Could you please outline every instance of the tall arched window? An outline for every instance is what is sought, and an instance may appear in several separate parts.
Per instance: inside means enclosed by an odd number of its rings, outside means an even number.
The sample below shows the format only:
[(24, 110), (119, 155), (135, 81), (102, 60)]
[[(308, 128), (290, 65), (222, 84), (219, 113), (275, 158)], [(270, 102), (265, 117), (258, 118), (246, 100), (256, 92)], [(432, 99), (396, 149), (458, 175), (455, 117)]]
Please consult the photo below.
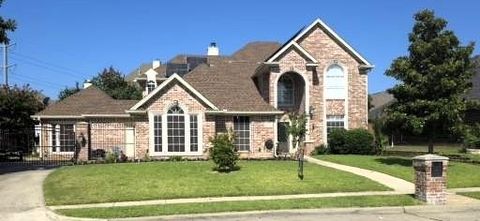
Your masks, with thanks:
[(289, 107), (294, 105), (294, 84), (293, 80), (290, 76), (284, 75), (282, 75), (278, 81), (278, 90), (277, 94), (278, 106), (281, 107)]
[(174, 105), (168, 110), (167, 115), (167, 132), (168, 142), (167, 144), (168, 148), (168, 152), (185, 152), (185, 118), (184, 111), (178, 105)]
[(147, 84), (147, 93), (148, 93), (152, 92), (155, 88), (156, 86), (154, 81), (148, 81)]
[(344, 71), (342, 67), (336, 64), (330, 66), (327, 70), (325, 80), (325, 87), (326, 99), (345, 99), (347, 95), (346, 85), (346, 81)]

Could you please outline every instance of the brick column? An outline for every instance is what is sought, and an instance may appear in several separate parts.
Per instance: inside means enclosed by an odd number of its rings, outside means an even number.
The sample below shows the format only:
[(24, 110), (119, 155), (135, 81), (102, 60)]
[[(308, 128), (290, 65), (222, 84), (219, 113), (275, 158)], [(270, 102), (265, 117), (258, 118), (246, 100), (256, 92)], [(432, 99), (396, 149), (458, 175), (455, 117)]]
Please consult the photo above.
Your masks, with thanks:
[(437, 205), (442, 205), (446, 204), (446, 197), (447, 175), (448, 158), (446, 157), (430, 154), (418, 156), (413, 158), (413, 165), (415, 172), (415, 194), (416, 198), (425, 202), (428, 204)]
[(76, 144), (76, 154), (78, 155), (77, 160), (78, 161), (87, 161), (89, 158), (89, 126), (88, 122), (77, 122), (75, 126)]

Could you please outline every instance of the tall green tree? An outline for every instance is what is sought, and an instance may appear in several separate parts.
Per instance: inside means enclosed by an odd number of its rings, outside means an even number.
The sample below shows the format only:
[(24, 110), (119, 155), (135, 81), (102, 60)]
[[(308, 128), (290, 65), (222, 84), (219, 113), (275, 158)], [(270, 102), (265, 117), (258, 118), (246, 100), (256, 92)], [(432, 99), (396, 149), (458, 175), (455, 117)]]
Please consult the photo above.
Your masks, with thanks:
[[(0, 43), (8, 44), (10, 41), (7, 32), (10, 31), (12, 32), (16, 30), (17, 25), (15, 21), (16, 20), (8, 19), (4, 19), (1, 15), (0, 17)], [(0, 0), (0, 8), (3, 3), (3, 0)]]
[(124, 75), (113, 67), (109, 67), (108, 69), (106, 68), (95, 77), (92, 80), (92, 84), (98, 87), (104, 91), (115, 99), (142, 99), (142, 92), (140, 88), (126, 81)]
[(14, 86), (2, 86), (0, 89), (0, 130), (6, 130), (4, 129), (15, 130), (20, 130), (29, 128), (33, 128), (35, 122), (30, 116), (35, 114), (40, 111), (44, 109), (45, 106), (39, 96), (39, 92), (34, 90), (27, 85), (22, 87)]
[[(142, 98), (142, 90), (136, 85), (126, 81), (124, 75), (119, 71), (112, 67), (104, 69), (100, 72), (92, 79), (91, 83), (97, 87), (102, 90), (115, 99), (132, 99), (137, 100)], [(80, 91), (77, 81), (76, 87), (66, 88), (60, 92), (58, 97), (60, 101), (61, 100)]]
[(62, 100), (80, 91), (79, 83), (77, 81), (75, 87), (67, 87), (61, 91), (60, 92), (57, 99)]
[(473, 75), (471, 63), (471, 56), (475, 44), (461, 45), (453, 31), (446, 29), (447, 24), (446, 20), (435, 16), (434, 12), (430, 10), (424, 10), (414, 14), (415, 23), (409, 37), (408, 55), (396, 58), (386, 72), (386, 75), (397, 79), (399, 83), (387, 91), (395, 97), (396, 101), (386, 109), (386, 120), (387, 126), (416, 134), (422, 134), (428, 137), (428, 147), (429, 153), (433, 153), (433, 147), (436, 134), (445, 131), (451, 131), (463, 122), (464, 115), (467, 103), (463, 96), (471, 87), (471, 79)]

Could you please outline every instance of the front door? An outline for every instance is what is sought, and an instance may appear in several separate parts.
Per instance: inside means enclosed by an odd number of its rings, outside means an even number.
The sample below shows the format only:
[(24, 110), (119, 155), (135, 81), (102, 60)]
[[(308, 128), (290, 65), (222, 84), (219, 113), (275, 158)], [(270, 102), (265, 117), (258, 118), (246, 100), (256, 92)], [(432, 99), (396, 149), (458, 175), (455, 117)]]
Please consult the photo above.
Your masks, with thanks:
[(278, 137), (278, 141), (277, 154), (284, 154), (289, 153), (289, 145), (290, 145), (288, 132), (287, 129), (288, 122), (278, 122), (277, 127)]

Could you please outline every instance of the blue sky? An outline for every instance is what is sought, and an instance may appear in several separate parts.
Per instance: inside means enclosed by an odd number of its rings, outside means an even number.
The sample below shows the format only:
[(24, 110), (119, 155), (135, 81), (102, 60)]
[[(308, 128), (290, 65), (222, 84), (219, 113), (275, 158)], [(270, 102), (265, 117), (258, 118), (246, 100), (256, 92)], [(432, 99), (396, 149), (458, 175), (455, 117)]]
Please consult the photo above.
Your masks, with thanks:
[[(6, 0), (0, 11), (0, 15), (17, 20), (18, 29), (9, 36), (16, 45), (11, 49), (10, 64), (17, 64), (10, 72), (10, 84), (28, 84), (55, 99), (61, 89), (90, 78), (104, 68), (112, 65), (126, 74), (142, 63), (157, 59), (165, 61), (179, 53), (196, 54), (204, 54), (210, 41), (216, 41), (220, 48), (221, 54), (229, 55), (249, 41), (260, 40), (270, 40), (284, 42), (303, 26), (309, 24), (318, 16), (377, 67), (369, 75), (369, 93), (377, 92), (392, 86), (396, 81), (383, 75), (393, 58), (406, 54), (408, 42), (407, 35), (410, 31), (413, 23), (412, 15), (417, 11), (425, 8), (434, 9), (438, 16), (446, 18), (449, 22), (448, 28), (453, 30), (463, 43), (480, 41), (480, 27), (478, 23), (479, 1), (444, 0), (360, 1), (337, 0), (333, 1), (261, 1), (257, 0), (237, 1), (183, 1), (85, 0), (79, 1), (55, 0), (36, 1), (28, 0)], [(476, 49), (474, 54), (480, 54), (480, 50)]]

